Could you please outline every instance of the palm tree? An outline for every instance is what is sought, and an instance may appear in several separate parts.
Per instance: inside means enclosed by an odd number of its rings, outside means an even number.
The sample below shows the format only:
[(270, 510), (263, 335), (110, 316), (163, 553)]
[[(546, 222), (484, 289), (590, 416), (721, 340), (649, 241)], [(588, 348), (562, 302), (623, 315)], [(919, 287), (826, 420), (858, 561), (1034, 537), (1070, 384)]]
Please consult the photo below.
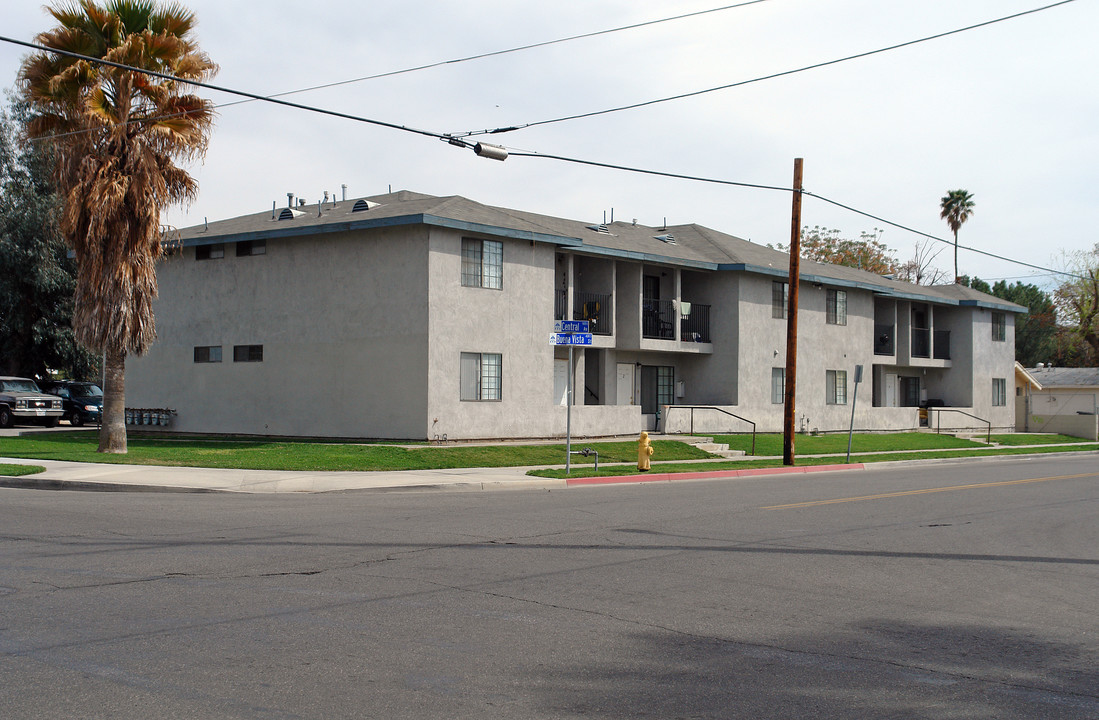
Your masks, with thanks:
[(941, 200), (941, 218), (946, 220), (954, 235), (954, 251), (955, 282), (959, 282), (958, 261), (958, 233), (960, 228), (968, 219), (974, 208), (973, 195), (962, 189), (949, 191)]
[[(56, 155), (55, 174), (64, 203), (60, 229), (76, 255), (77, 271), (73, 325), (78, 341), (104, 355), (104, 409), (99, 452), (126, 453), (124, 373), (126, 354), (144, 354), (156, 337), (152, 303), (157, 295), (155, 264), (161, 254), (160, 215), (166, 205), (195, 199), (198, 183), (176, 163), (203, 156), (213, 119), (212, 104), (190, 93), (188, 84), (54, 52), (40, 51), (27, 56), (20, 69), (19, 87), (35, 113), (28, 126), (29, 136), (51, 139)], [(59, 25), (35, 38), (39, 46), (200, 82), (218, 70), (193, 39), (194, 15), (177, 3), (152, 0), (74, 0), (46, 8)]]

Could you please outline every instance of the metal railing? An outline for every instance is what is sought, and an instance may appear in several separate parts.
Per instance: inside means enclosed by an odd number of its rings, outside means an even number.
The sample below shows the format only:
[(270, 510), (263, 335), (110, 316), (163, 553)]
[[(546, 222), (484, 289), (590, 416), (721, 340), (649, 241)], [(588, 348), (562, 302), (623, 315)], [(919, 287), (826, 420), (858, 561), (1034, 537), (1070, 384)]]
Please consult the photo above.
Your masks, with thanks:
[(710, 305), (691, 303), (689, 313), (685, 316), (681, 316), (680, 323), (680, 339), (684, 342), (691, 342), (710, 343)]
[(674, 301), (654, 300), (647, 299), (643, 301), (642, 312), (642, 337), (652, 339), (675, 339), (675, 329), (676, 309)]
[(613, 294), (596, 293), (576, 291), (573, 315), (573, 320), (587, 320), (590, 324), (590, 333), (600, 335), (611, 335), (613, 331)]
[(930, 329), (913, 328), (911, 332), (911, 356), (921, 358), (930, 358), (931, 355), (930, 350)]
[(967, 412), (960, 410), (948, 408), (929, 407), (927, 412), (934, 412), (939, 413), (936, 417), (936, 433), (941, 433), (941, 412), (953, 412), (965, 415), (988, 425), (986, 437), (986, 444), (990, 444), (991, 428), (991, 422)]
[(561, 289), (555, 289), (554, 308), (554, 320), (562, 320), (566, 319), (567, 305), (567, 290)]
[(724, 414), (751, 425), (752, 429), (752, 438), (751, 455), (755, 456), (756, 438), (756, 423), (717, 406), (677, 405), (670, 405), (668, 408), (669, 414), (674, 409), (686, 409), (690, 410), (690, 429), (689, 434), (694, 435), (694, 412), (696, 409), (703, 410), (713, 410)]
[(936, 359), (950, 359), (950, 331), (936, 330), (933, 334), (933, 357)]
[(874, 341), (874, 354), (891, 356), (895, 354), (894, 338), (894, 326), (890, 324), (875, 324), (874, 329), (875, 336)]

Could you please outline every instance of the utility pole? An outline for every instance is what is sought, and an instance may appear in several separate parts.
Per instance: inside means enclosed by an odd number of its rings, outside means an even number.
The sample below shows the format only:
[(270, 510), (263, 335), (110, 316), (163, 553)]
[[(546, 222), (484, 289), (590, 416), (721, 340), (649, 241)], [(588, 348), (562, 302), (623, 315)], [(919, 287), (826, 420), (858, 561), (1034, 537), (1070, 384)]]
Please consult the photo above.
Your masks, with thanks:
[(786, 354), (784, 412), (784, 439), (783, 464), (791, 467), (795, 463), (795, 407), (797, 340), (798, 294), (800, 271), (801, 205), (802, 197), (802, 176), (803, 158), (795, 158), (794, 163), (793, 198), (792, 203), (791, 238), (789, 250), (790, 258), (788, 293), (787, 341)]

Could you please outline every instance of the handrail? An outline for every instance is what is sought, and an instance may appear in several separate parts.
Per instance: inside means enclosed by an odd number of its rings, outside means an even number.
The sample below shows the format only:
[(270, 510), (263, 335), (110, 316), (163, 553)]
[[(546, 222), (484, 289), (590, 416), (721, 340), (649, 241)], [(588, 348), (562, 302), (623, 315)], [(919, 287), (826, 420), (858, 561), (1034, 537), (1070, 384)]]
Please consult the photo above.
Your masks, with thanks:
[(990, 444), (991, 428), (991, 423), (989, 420), (976, 416), (964, 411), (950, 408), (931, 407), (927, 410), (940, 413), (937, 417), (936, 432), (939, 435), (941, 432), (941, 412), (956, 412), (986, 423), (988, 426), (988, 431), (986, 437), (986, 444)]
[(690, 434), (694, 435), (694, 409), (702, 409), (715, 410), (752, 425), (752, 442), (751, 455), (755, 456), (756, 438), (756, 423), (716, 406), (704, 405), (669, 405), (669, 411), (675, 408), (690, 409), (691, 413), (690, 418)]

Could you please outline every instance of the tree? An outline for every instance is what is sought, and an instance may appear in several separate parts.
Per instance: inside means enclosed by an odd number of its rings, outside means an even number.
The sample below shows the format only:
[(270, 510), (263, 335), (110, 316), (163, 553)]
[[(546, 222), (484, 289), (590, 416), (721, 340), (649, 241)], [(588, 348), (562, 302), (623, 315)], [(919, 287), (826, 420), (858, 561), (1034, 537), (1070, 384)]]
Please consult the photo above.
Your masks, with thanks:
[(959, 189), (950, 191), (941, 199), (941, 218), (946, 220), (954, 236), (954, 273), (956, 283), (959, 277), (958, 269), (958, 234), (961, 227), (973, 212), (975, 205), (972, 194), (965, 190)]
[(1099, 243), (1090, 251), (1079, 251), (1066, 255), (1066, 268), (1075, 276), (1062, 283), (1053, 294), (1063, 323), (1068, 329), (1063, 339), (1072, 349), (1066, 348), (1066, 354), (1073, 358), (1072, 364), (1094, 366), (1099, 360)]
[[(52, 52), (36, 52), (27, 57), (20, 68), (20, 89), (36, 114), (27, 125), (31, 137), (52, 138), (56, 181), (63, 200), (61, 232), (76, 254), (77, 280), (73, 325), (78, 341), (104, 355), (104, 409), (99, 452), (126, 453), (124, 368), (127, 354), (144, 354), (156, 336), (152, 305), (157, 293), (155, 263), (161, 252), (159, 226), (161, 211), (168, 204), (193, 200), (197, 193), (197, 182), (176, 163), (204, 155), (213, 118), (212, 104), (188, 92), (189, 84)], [(78, 0), (46, 8), (59, 25), (35, 38), (39, 45), (199, 82), (212, 76), (217, 68), (192, 38), (195, 16), (177, 3), (162, 5), (155, 0)]]
[(34, 144), (17, 142), (18, 125), (26, 119), (25, 106), (13, 104), (10, 115), (0, 111), (0, 350), (0, 374), (44, 378), (53, 370), (78, 379), (96, 379), (96, 358), (76, 343), (72, 327), (73, 295), (75, 284), (75, 268), (56, 224), (61, 207), (49, 179), (50, 157)]
[[(872, 232), (861, 232), (858, 240), (842, 238), (839, 230), (816, 226), (803, 228), (800, 247), (802, 258), (818, 262), (852, 267), (883, 275), (895, 272), (897, 261), (891, 250), (879, 240), (882, 231), (876, 229)], [(776, 248), (784, 252), (789, 252), (789, 245), (778, 244)]]
[(897, 279), (919, 285), (931, 285), (940, 284), (948, 281), (948, 276), (945, 271), (932, 265), (933, 261), (941, 252), (942, 248), (934, 248), (930, 240), (922, 240), (915, 243), (914, 254), (911, 259), (897, 266), (896, 275)]

